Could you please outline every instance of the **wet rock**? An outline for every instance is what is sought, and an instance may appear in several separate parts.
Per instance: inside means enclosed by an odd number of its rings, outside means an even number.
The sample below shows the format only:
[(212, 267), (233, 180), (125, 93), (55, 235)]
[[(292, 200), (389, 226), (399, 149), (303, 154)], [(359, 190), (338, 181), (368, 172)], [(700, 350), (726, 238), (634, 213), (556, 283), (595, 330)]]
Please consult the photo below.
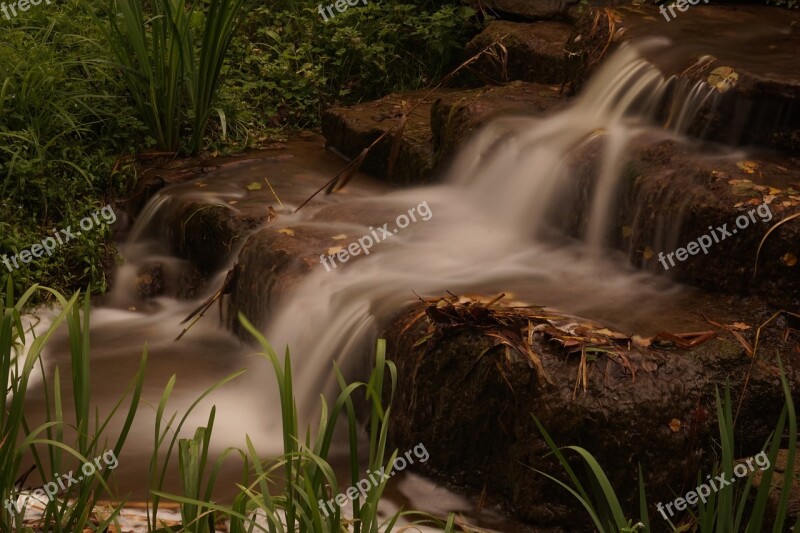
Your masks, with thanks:
[[(632, 517), (638, 510), (638, 468), (640, 464), (651, 506), (660, 501), (671, 501), (680, 487), (695, 486), (698, 471), (710, 473), (718, 431), (715, 416), (715, 387), (723, 388), (728, 379), (736, 403), (751, 364), (753, 368), (736, 425), (738, 454), (756, 454), (769, 434), (783, 404), (771, 348), (754, 364), (736, 342), (720, 336), (689, 352), (650, 349), (638, 346), (629, 351), (623, 344), (588, 358), (547, 337), (540, 310), (513, 310), (499, 306), (460, 313), (458, 318), (441, 303), (408, 310), (386, 330), (388, 356), (398, 367), (398, 386), (392, 407), (391, 440), (400, 450), (422, 440), (431, 454), (427, 474), (476, 494), (500, 495), (517, 515), (540, 526), (557, 525), (573, 530), (589, 530), (575, 500), (536, 470), (564, 479), (564, 472), (555, 462), (532, 417), (536, 416), (559, 446), (578, 445), (595, 454)], [(549, 383), (526, 354), (529, 348), (538, 356)]]
[[(400, 94), (393, 94), (376, 101), (359, 104), (345, 108), (335, 108), (324, 111), (322, 119), (322, 129), (329, 145), (336, 148), (351, 158), (355, 158), (385, 132), (394, 126), (403, 112), (410, 112), (404, 129), (394, 175), (388, 179), (388, 165), (393, 137), (387, 136), (371, 150), (361, 169), (396, 184), (413, 184), (431, 182), (435, 171), (435, 162), (430, 125), (430, 109), (436, 98), (445, 98), (456, 91), (440, 89), (427, 96), (430, 91), (417, 91)], [(422, 103), (411, 111), (411, 107), (418, 102)]]
[[(800, 166), (797, 161), (787, 158), (755, 158), (748, 160), (715, 159), (698, 154), (694, 146), (644, 135), (634, 141), (627, 152), (629, 159), (625, 171), (626, 177), (617, 193), (619, 209), (607, 244), (625, 251), (635, 266), (657, 272), (667, 272), (676, 279), (708, 290), (744, 295), (751, 294), (766, 298), (775, 306), (788, 309), (800, 308), (800, 267), (795, 259), (800, 256), (800, 219), (789, 220), (765, 237), (770, 228), (797, 211), (800, 206)], [(580, 183), (589, 183), (597, 179), (604, 142), (601, 135), (576, 154), (575, 174)], [(590, 208), (587, 203), (574, 212), (572, 231), (577, 236), (587, 229), (576, 224), (581, 213)], [(703, 238), (711, 242), (704, 251), (696, 245), (686, 252), (691, 243)]]
[[(666, 22), (655, 6), (644, 4), (625, 10), (589, 9), (581, 16), (567, 42), (566, 49), (571, 58), (566, 77), (573, 90), (578, 91), (609, 55), (625, 41), (648, 37), (669, 39), (670, 46), (666, 48), (654, 47), (644, 55), (660, 68), (666, 77), (678, 76), (691, 85), (702, 82), (705, 88), (715, 87), (715, 95), (699, 108), (688, 130), (691, 135), (735, 146), (763, 147), (793, 154), (800, 154), (800, 59), (791, 51), (800, 47), (800, 14), (791, 10), (769, 9), (752, 6), (704, 5), (692, 7), (690, 15), (684, 14)], [(668, 102), (659, 115), (664, 122), (668, 119), (670, 111)], [(736, 52), (743, 49), (753, 52), (745, 55)], [(689, 95), (679, 95), (680, 100), (687, 100)], [(769, 29), (760, 32), (753, 28)]]
[(245, 215), (236, 216), (224, 206), (195, 202), (188, 202), (173, 211), (167, 225), (169, 235), (170, 245), (175, 254), (190, 261), (203, 273), (209, 274), (221, 268), (229, 261), (243, 238), (266, 218), (266, 213), (260, 216)]
[(138, 274), (137, 278), (137, 282), (139, 293), (142, 299), (151, 299), (164, 294), (165, 290), (164, 267), (161, 263), (150, 265), (141, 270)]
[(504, 62), (483, 55), (475, 64), (472, 70), (478, 72), (479, 77), (496, 82), (504, 82), (518, 80), (550, 84), (561, 83), (565, 78), (565, 59), (564, 48), (572, 27), (564, 23), (550, 21), (546, 22), (522, 23), (503, 21), (493, 21), (477, 36), (467, 44), (465, 52), (466, 57), (473, 56), (494, 42), (499, 40), (508, 52)]
[(450, 161), (458, 149), (481, 127), (493, 119), (505, 115), (529, 115), (539, 116), (562, 107), (565, 101), (560, 92), (560, 87), (522, 82), (517, 81), (500, 87), (487, 87), (458, 93), (457, 97), (443, 98), (436, 101), (431, 110), (431, 119), (434, 144), (438, 160), (442, 166)]

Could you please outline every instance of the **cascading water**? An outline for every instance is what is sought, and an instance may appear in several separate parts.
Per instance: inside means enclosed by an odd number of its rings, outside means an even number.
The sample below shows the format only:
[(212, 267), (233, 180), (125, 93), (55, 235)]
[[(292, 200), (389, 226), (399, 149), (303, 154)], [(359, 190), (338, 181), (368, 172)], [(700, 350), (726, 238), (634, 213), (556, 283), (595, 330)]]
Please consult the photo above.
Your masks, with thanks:
[[(711, 93), (707, 87), (689, 86), (662, 73), (642, 57), (642, 50), (668, 46), (664, 41), (625, 45), (607, 60), (580, 97), (561, 113), (546, 119), (511, 117), (492, 122), (465, 147), (452, 165), (445, 184), (378, 195), (352, 192), (349, 201), (326, 201), (316, 212), (309, 206), (297, 214), (276, 219), (281, 227), (325, 228), (331, 235), (346, 234), (348, 243), (426, 201), (433, 217), (416, 221), (373, 248), (371, 254), (328, 271), (320, 264), (269, 313), (268, 324), (257, 324), (276, 348), (291, 347), (302, 424), (310, 423), (318, 407), (320, 392), (335, 393), (338, 388), (332, 369), (334, 359), (351, 378), (360, 374), (382, 328), (400, 311), (420, 296), (440, 296), (446, 291), (509, 295), (507, 299), (552, 307), (568, 313), (599, 319), (622, 330), (648, 330), (655, 315), (664, 327), (663, 309), (674, 304), (679, 291), (665, 279), (632, 269), (623, 254), (605, 247), (617, 206), (628, 141), (642, 134), (676, 139)], [(218, 405), (215, 446), (242, 446), (249, 433), (263, 455), (280, 453), (279, 414), (271, 371), (209, 316), (178, 343), (173, 342), (183, 318), (202, 301), (184, 302), (161, 297), (143, 313), (124, 310), (136, 296), (134, 282), (140, 267), (154, 260), (178, 271), (182, 261), (169, 255), (168, 218), (178, 199), (223, 206), (235, 212), (246, 193), (228, 181), (231, 175), (205, 176), (208, 188), (197, 189), (192, 183), (167, 188), (146, 206), (122, 251), (127, 263), (120, 267), (108, 307), (93, 311), (93, 370), (102, 398), (117, 399), (138, 361), (144, 339), (151, 350), (148, 401), (155, 404), (169, 374), (179, 374), (173, 409), (185, 408), (208, 385), (240, 367), (251, 369), (234, 387), (216, 392), (210, 401)], [(597, 140), (602, 141), (599, 171), (592, 183), (580, 184), (573, 175), (574, 154)], [(120, 458), (120, 470), (134, 487), (150, 454), (143, 450)], [(133, 432), (133, 448), (149, 451), (153, 414), (142, 413)], [(380, 212), (381, 220), (362, 220), (362, 224), (327, 221), (338, 213)], [(250, 167), (236, 169), (259, 181), (273, 166), (249, 163)], [(656, 115), (663, 108), (670, 108), (670, 130), (656, 127)], [(207, 404), (186, 427), (204, 425)], [(208, 284), (216, 290), (225, 275), (226, 267)], [(578, 232), (565, 220), (580, 219)], [(52, 362), (68, 364), (57, 356)]]
[[(666, 46), (664, 42), (652, 42), (624, 47), (605, 63), (582, 95), (566, 111), (546, 119), (516, 117), (496, 120), (473, 139), (453, 164), (445, 185), (402, 191), (364, 202), (381, 202), (386, 213), (401, 213), (424, 200), (434, 211), (430, 222), (413, 224), (370, 255), (329, 273), (319, 267), (279, 308), (266, 326), (267, 337), (278, 346), (288, 345), (300, 362), (297, 381), (307, 393), (308, 413), (321, 389), (331, 392), (337, 387), (329, 369), (333, 358), (346, 370), (360, 364), (381, 329), (399, 310), (416, 300), (415, 294), (426, 296), (463, 292), (512, 293), (517, 300), (605, 320), (620, 328), (647, 327), (647, 315), (668, 302), (672, 295), (663, 279), (631, 269), (621, 255), (604, 247), (617, 205), (629, 140), (646, 131), (662, 138), (677, 138), (676, 132), (654, 127), (654, 117), (668, 95), (685, 99), (678, 124), (690, 122), (688, 115), (710, 96), (708, 90), (678, 91), (669, 92), (676, 79), (668, 79), (640, 55), (643, 48)], [(598, 136), (604, 137), (601, 169), (592, 189), (592, 203), (578, 216), (586, 222), (581, 240), (570, 239), (558, 222), (565, 212), (582, 211), (571, 172), (571, 153)], [(331, 232), (356, 236), (369, 233), (369, 227), (333, 226)], [(282, 223), (293, 227), (316, 223), (302, 216)], [(359, 201), (340, 204), (338, 209), (358, 211)]]

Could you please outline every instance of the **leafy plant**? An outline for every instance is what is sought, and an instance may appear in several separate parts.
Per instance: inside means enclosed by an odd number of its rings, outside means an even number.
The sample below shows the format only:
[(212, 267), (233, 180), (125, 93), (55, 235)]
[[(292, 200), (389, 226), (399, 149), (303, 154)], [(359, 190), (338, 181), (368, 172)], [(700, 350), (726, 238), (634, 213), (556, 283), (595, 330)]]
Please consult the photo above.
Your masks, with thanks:
[[(179, 150), (183, 123), (191, 119), (192, 136), (187, 149), (194, 155), (200, 151), (212, 109), (219, 87), (219, 77), (243, 0), (211, 0), (206, 13), (199, 8), (203, 0), (193, 0), (187, 9), (182, 0), (153, 0), (151, 13), (146, 13), (143, 4), (137, 0), (111, 0), (109, 10), (109, 30), (106, 34), (128, 90), (140, 115), (161, 149), (175, 151)], [(202, 20), (199, 47), (196, 43), (193, 28), (197, 20)]]
[[(38, 288), (34, 285), (13, 305), (13, 289), (9, 286), (0, 326), (0, 374), (8, 394), (0, 397), (0, 484), (0, 499), (18, 504), (20, 485), (25, 483), (28, 474), (23, 472), (23, 464), (29, 456), (42, 479), (54, 481), (76, 461), (65, 461), (65, 453), (81, 463), (89, 463), (105, 449), (106, 442), (102, 439), (106, 426), (122, 404), (124, 397), (116, 404), (107, 418), (92, 427), (89, 419), (88, 314), (88, 298), (84, 299), (82, 325), (80, 318), (81, 309), (75, 305), (81, 295), (77, 292), (69, 301), (52, 289), (42, 288), (58, 299), (61, 309), (43, 335), (33, 339), (28, 346), (21, 316), (22, 310)], [(67, 321), (72, 359), (71, 371), (75, 408), (75, 445), (67, 446), (64, 430), (71, 426), (64, 416), (59, 369), (55, 370), (52, 394), (45, 384), (46, 421), (32, 429), (23, 410), (31, 375), (37, 366), (44, 374), (44, 366), (41, 357), (44, 346), (63, 322)], [(91, 475), (84, 475), (74, 484), (70, 484), (58, 498), (47, 499), (39, 527), (44, 531), (67, 532), (82, 531), (90, 525), (94, 507), (103, 494), (110, 494), (108, 483), (111, 469), (97, 470)], [(147, 353), (145, 349), (139, 371), (132, 382), (132, 394), (125, 421), (113, 447), (114, 457), (119, 456), (135, 416), (141, 393)], [(14, 504), (0, 508), (0, 531), (27, 531), (23, 519), (28, 500), (23, 497), (22, 507), (17, 509)], [(112, 523), (123, 504), (123, 500), (99, 526), (100, 530)], [(44, 454), (37, 446), (46, 448)]]

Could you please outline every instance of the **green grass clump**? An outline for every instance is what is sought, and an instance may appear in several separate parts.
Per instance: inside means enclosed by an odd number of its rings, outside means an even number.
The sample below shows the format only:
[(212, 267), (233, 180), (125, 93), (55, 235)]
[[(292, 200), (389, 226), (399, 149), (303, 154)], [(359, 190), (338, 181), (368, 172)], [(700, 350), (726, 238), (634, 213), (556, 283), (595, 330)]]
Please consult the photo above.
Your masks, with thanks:
[[(28, 487), (28, 463), (32, 462), (36, 475), (46, 481), (56, 481), (60, 474), (75, 469), (110, 450), (118, 457), (127, 437), (138, 407), (142, 388), (146, 355), (145, 351), (139, 371), (132, 381), (130, 401), (121, 431), (110, 448), (104, 434), (107, 424), (120, 408), (124, 398), (117, 403), (105, 420), (93, 419), (89, 386), (89, 300), (85, 297), (82, 308), (77, 305), (80, 294), (76, 294), (68, 301), (56, 291), (33, 286), (16, 303), (12, 302), (13, 289), (8, 289), (0, 323), (0, 379), (8, 393), (0, 398), (0, 497), (3, 503), (0, 513), (0, 532), (32, 531), (22, 522), (28, 503), (23, 499), (21, 509), (4, 505), (8, 500), (16, 503), (20, 490)], [(102, 496), (111, 494), (108, 482), (113, 469), (106, 468), (82, 477), (77, 483), (68, 486), (55, 499), (37, 498), (46, 503), (39, 531), (69, 533), (83, 530), (91, 524), (93, 509)], [(65, 415), (61, 389), (61, 369), (56, 367), (51, 389), (44, 381), (44, 393), (47, 409), (45, 422), (38, 426), (32, 426), (25, 413), (25, 402), (31, 377), (35, 370), (46, 373), (41, 357), (43, 348), (54, 333), (65, 321), (69, 332), (74, 412), (72, 418)], [(21, 318), (22, 311), (36, 290), (48, 291), (59, 303), (61, 311), (42, 335), (27, 341)], [(116, 507), (99, 527), (101, 531), (113, 521), (120, 508)]]

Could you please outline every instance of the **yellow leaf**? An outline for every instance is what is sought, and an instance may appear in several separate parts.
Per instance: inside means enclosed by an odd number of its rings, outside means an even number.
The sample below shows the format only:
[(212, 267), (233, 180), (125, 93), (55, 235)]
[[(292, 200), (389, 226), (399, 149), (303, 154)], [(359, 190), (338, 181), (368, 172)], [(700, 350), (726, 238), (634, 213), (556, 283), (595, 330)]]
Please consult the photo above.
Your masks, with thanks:
[(715, 69), (711, 72), (707, 80), (707, 83), (721, 93), (724, 93), (737, 84), (739, 76), (731, 67), (726, 67), (722, 66)]
[(632, 228), (628, 226), (623, 226), (622, 229), (622, 233), (624, 238), (627, 238), (631, 236), (632, 234)]
[(748, 174), (754, 174), (759, 168), (757, 163), (753, 161), (744, 161), (736, 163), (736, 166), (744, 172)]
[(673, 418), (669, 424), (670, 429), (674, 432), (678, 432), (680, 430), (681, 426), (681, 422), (679, 419)]
[(283, 228), (277, 231), (280, 233), (285, 234), (289, 236), (294, 236), (295, 234), (294, 230), (287, 228)]
[(345, 248), (339, 246), (335, 246), (333, 247), (328, 248), (326, 253), (329, 255), (334, 255)]
[(251, 191), (257, 190), (261, 190), (263, 186), (259, 183), (257, 182), (253, 182), (248, 185), (247, 184), (247, 189)]
[(347, 235), (343, 234), (339, 234), (332, 237), (330, 237), (334, 240), (343, 240), (347, 238)]
[(791, 267), (796, 265), (798, 260), (796, 255), (790, 252), (787, 252), (783, 257), (782, 255), (781, 261), (787, 266)]
[(654, 255), (654, 253), (652, 249), (648, 246), (647, 246), (643, 252), (643, 256), (645, 260), (650, 260)]

